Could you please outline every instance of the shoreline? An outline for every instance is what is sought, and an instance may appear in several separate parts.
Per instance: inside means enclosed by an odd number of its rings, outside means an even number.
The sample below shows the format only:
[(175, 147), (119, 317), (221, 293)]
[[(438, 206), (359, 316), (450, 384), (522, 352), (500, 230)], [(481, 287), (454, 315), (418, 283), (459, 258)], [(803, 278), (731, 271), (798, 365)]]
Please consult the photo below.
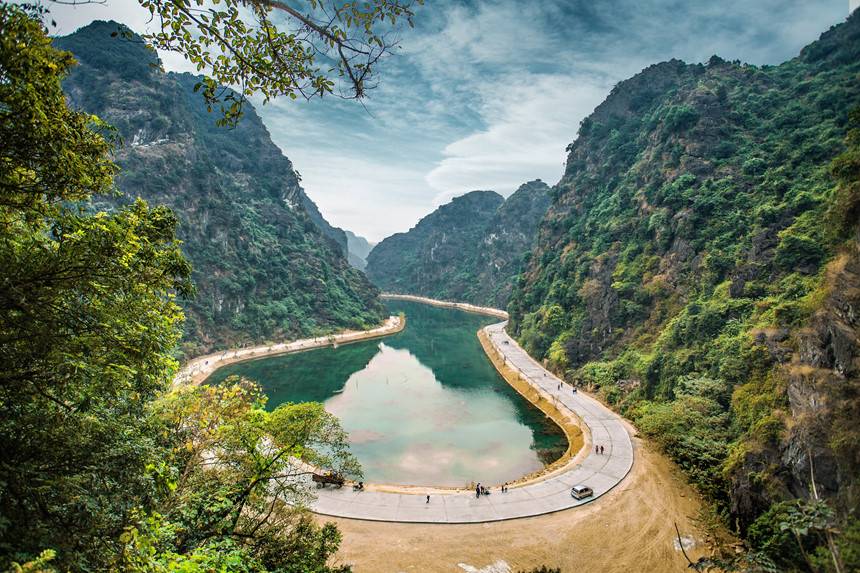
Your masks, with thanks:
[(510, 483), (510, 487), (517, 487), (531, 483), (535, 483), (564, 471), (570, 466), (579, 462), (589, 450), (592, 442), (590, 430), (574, 412), (568, 410), (568, 416), (560, 409), (557, 401), (531, 384), (516, 370), (507, 364), (499, 349), (494, 345), (483, 327), (478, 333), (478, 337), (485, 354), (502, 378), (532, 405), (542, 411), (565, 435), (568, 445), (566, 451), (555, 461), (534, 472), (525, 475)]
[[(477, 330), (476, 334), (484, 354), (502, 378), (533, 406), (537, 408), (564, 433), (568, 447), (560, 459), (507, 483), (513, 489), (536, 484), (569, 471), (587, 457), (592, 441), (591, 430), (575, 412), (561, 403), (513, 365), (507, 363), (504, 352), (488, 332), (492, 326), (505, 328), (501, 322)], [(364, 331), (348, 331), (331, 335), (242, 349), (233, 349), (198, 357), (186, 364), (174, 377), (174, 385), (187, 384), (200, 384), (221, 367), (236, 363), (286, 354), (297, 353), (324, 347), (381, 338), (402, 331), (406, 323), (405, 317), (391, 315), (382, 326)], [(382, 293), (379, 298), (409, 301), (499, 318), (506, 322), (508, 313), (500, 309), (450, 301), (442, 301), (421, 296), (390, 293)], [(365, 483), (365, 489), (372, 492), (413, 495), (455, 495), (471, 491), (469, 487), (434, 486), (382, 483)]]
[(390, 315), (381, 326), (363, 331), (348, 330), (335, 334), (246, 348), (230, 349), (197, 357), (189, 361), (178, 371), (173, 380), (173, 387), (185, 384), (200, 384), (221, 367), (241, 362), (299, 352), (331, 346), (375, 339), (395, 334), (403, 330), (407, 321), (399, 316)]
[(466, 303), (447, 301), (443, 301), (422, 296), (391, 293), (382, 293), (379, 297), (395, 300), (402, 300), (422, 303), (438, 307), (447, 308), (451, 308), (468, 312), (493, 316), (506, 320), (510, 317), (507, 312), (503, 310), (490, 307), (484, 307)]
[[(558, 459), (542, 468), (524, 475), (508, 483), (509, 487), (515, 488), (540, 482), (566, 471), (581, 461), (587, 454), (592, 442), (589, 428), (576, 413), (568, 409), (566, 415), (559, 407), (558, 402), (530, 382), (522, 373), (507, 365), (501, 349), (495, 345), (484, 327), (478, 330), (476, 334), (485, 355), (502, 378), (528, 402), (540, 411), (564, 433), (568, 445), (564, 454)], [(453, 309), (500, 318), (507, 320), (509, 315), (506, 311), (494, 308), (450, 301), (443, 301), (422, 296), (391, 293), (381, 293), (381, 298), (422, 303), (437, 307)], [(424, 486), (404, 484), (378, 483), (366, 483), (365, 488), (372, 491), (415, 495), (436, 494), (454, 494), (472, 491), (472, 487)], [(500, 483), (490, 487), (500, 487)]]

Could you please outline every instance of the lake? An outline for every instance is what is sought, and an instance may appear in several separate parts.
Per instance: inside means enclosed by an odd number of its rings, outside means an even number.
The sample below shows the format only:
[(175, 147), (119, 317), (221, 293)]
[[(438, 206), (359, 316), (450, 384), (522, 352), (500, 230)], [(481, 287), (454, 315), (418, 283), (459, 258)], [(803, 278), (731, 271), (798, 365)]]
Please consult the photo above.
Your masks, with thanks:
[(448, 486), (464, 486), (472, 482), (499, 485), (540, 469), (560, 457), (568, 447), (563, 431), (501, 378), (482, 350), (475, 332), (498, 318), (408, 301), (386, 300), (386, 305), (392, 314), (405, 313), (406, 328), (397, 334), (379, 339), (232, 364), (215, 371), (206, 382), (218, 383), (233, 373), (257, 381), (269, 397), (268, 408), (287, 402), (320, 401), (330, 413), (337, 415), (350, 436), (351, 450), (362, 465), (365, 481), (377, 483)]

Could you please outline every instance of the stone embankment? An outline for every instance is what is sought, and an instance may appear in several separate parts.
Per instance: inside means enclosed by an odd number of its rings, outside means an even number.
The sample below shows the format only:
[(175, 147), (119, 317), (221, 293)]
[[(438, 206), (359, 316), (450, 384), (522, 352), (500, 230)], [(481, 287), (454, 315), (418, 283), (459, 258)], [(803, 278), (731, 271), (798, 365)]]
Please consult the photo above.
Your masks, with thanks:
[(489, 307), (484, 307), (461, 302), (443, 301), (420, 296), (391, 293), (382, 293), (380, 298), (418, 302), (439, 307), (459, 309), (464, 311), (493, 316), (506, 320), (508, 319), (508, 314), (506, 311)]
[(401, 331), (405, 326), (405, 319), (398, 316), (390, 316), (380, 327), (363, 331), (346, 331), (341, 333), (287, 342), (252, 347), (227, 350), (195, 358), (182, 367), (174, 379), (174, 385), (189, 384), (196, 384), (201, 382), (219, 368), (233, 363), (324, 347), (361, 341), (390, 335)]

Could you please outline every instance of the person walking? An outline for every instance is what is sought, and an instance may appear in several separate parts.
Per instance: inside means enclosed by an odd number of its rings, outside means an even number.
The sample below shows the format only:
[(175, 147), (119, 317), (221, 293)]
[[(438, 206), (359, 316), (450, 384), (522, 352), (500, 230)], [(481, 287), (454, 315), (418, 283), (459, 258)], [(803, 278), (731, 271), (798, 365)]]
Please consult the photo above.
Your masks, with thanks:
[(481, 485), (479, 482), (476, 486), (476, 498), (480, 498), (481, 490)]
[(600, 452), (602, 456), (604, 453), (604, 447), (602, 444), (600, 447)]
[(429, 493), (426, 497), (426, 502), (428, 505), (430, 501), (430, 497)]
[(595, 452), (596, 454), (600, 454), (600, 450), (598, 445), (595, 445)]

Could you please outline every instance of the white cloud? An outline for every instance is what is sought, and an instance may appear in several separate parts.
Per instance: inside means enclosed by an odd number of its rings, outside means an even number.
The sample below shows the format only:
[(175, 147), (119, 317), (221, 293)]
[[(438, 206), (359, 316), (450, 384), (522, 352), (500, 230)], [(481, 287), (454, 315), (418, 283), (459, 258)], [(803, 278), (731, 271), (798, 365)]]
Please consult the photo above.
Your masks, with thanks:
[[(746, 0), (669, 2), (664, 0), (571, 0), (527, 3), (519, 0), (436, 1), (419, 10), (416, 29), (404, 34), (401, 55), (389, 59), (380, 69), (381, 83), (366, 103), (369, 115), (360, 105), (331, 98), (315, 103), (276, 101), (258, 109), (275, 141), (302, 175), (305, 188), (331, 222), (377, 241), (392, 232), (405, 231), (442, 202), (472, 189), (493, 189), (506, 195), (522, 183), (538, 177), (553, 185), (562, 174), (566, 145), (574, 139), (579, 123), (602, 99), (614, 84), (653, 63), (674, 57), (701, 62), (715, 52), (727, 59), (776, 64), (792, 55), (845, 15), (845, 0)], [(51, 5), (60, 27), (53, 33), (66, 34), (96, 18), (119, 20), (139, 32), (146, 32), (149, 15), (135, 0), (107, 0), (106, 5)], [(179, 55), (160, 53), (168, 70), (185, 71), (190, 67)]]
[(585, 80), (562, 75), (524, 76), (484, 86), (482, 113), (489, 128), (448, 144), (443, 151), (445, 158), (426, 175), (426, 182), (438, 192), (433, 202), (442, 203), (454, 196), (473, 189), (491, 189), (506, 195), (528, 180), (540, 178), (553, 185), (562, 175), (566, 147), (573, 139), (580, 123), (607, 94), (611, 86), (589, 83)]
[(323, 157), (314, 157), (313, 153), (300, 151), (294, 154), (294, 162), (307, 166), (301, 170), (302, 184), (308, 195), (318, 206), (326, 218), (332, 225), (351, 230), (375, 243), (394, 233), (406, 231), (430, 210), (427, 198), (430, 193), (425, 187), (415, 185), (416, 181), (420, 181), (422, 171), (390, 164), (379, 163), (359, 156), (340, 156), (335, 159), (325, 153)]

